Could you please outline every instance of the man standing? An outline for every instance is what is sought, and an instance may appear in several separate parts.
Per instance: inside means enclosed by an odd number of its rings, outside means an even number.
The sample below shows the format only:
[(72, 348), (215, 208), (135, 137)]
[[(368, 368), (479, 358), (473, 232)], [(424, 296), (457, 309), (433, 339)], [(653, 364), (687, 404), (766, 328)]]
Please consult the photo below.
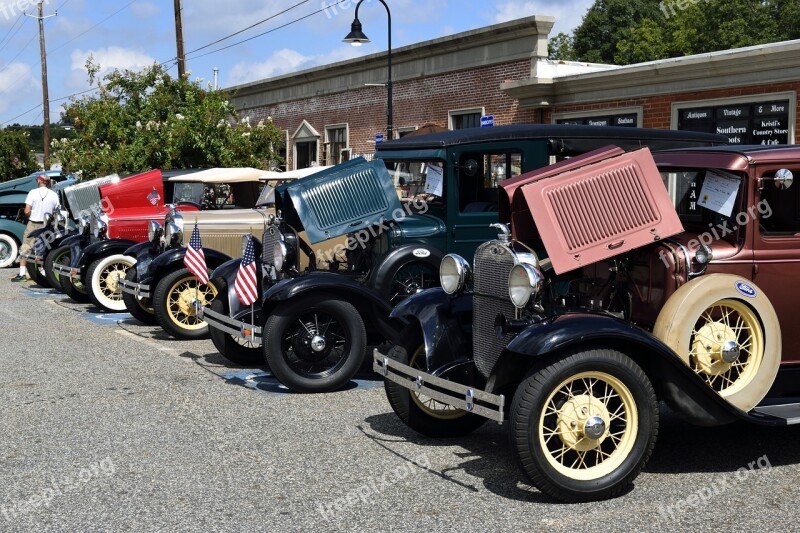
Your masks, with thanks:
[[(29, 220), (27, 224), (23, 242), (20, 252), (21, 255), (30, 254), (34, 249), (36, 239), (28, 237), (32, 232), (43, 227), (46, 216), (51, 215), (59, 204), (59, 198), (57, 194), (49, 188), (51, 183), (50, 179), (45, 173), (37, 177), (37, 189), (31, 190), (26, 197), (25, 215)], [(24, 259), (20, 259), (20, 268), (19, 273), (16, 277), (12, 278), (12, 282), (18, 282), (27, 281), (27, 261)]]

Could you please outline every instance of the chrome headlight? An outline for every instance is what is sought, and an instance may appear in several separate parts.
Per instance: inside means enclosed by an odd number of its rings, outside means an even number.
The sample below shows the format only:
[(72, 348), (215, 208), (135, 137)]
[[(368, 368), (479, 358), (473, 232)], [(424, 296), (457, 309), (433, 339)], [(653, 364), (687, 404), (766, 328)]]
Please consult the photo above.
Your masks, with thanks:
[(54, 212), (55, 220), (55, 224), (58, 226), (62, 226), (66, 227), (68, 223), (68, 212), (62, 209), (58, 209)]
[(175, 222), (169, 222), (164, 229), (165, 240), (168, 246), (172, 247), (177, 246), (181, 244), (183, 240), (183, 233), (181, 228)]
[(274, 256), (273, 263), (275, 268), (278, 272), (282, 271), (289, 253), (289, 249), (287, 245), (284, 241), (280, 241), (275, 243), (273, 252)]
[(88, 217), (87, 216), (83, 216), (78, 220), (79, 226), (79, 233), (83, 235), (84, 234), (88, 233), (90, 225), (90, 221)]
[(92, 226), (92, 231), (93, 237), (98, 238), (106, 234), (108, 229), (108, 218), (105, 214), (97, 217), (96, 218), (95, 222)]
[(544, 282), (544, 276), (539, 268), (530, 264), (522, 263), (514, 266), (509, 275), (509, 297), (516, 308), (523, 309), (541, 292)]
[(148, 240), (154, 243), (158, 242), (163, 234), (163, 228), (159, 222), (155, 221), (150, 221), (148, 225)]
[(705, 244), (701, 244), (695, 252), (694, 258), (697, 263), (701, 265), (706, 265), (712, 261), (713, 257), (713, 252), (711, 248)]
[(464, 289), (471, 277), (472, 273), (469, 263), (462, 257), (456, 254), (448, 254), (442, 261), (440, 267), (440, 285), (447, 294), (454, 294)]

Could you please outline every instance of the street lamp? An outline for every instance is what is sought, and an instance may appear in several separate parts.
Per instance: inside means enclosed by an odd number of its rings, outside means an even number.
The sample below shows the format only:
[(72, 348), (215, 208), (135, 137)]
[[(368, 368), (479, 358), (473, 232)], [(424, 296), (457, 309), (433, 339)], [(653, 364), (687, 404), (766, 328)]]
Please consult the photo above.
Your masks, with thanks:
[[(393, 110), (392, 106), (393, 96), (392, 71), (391, 14), (389, 7), (384, 0), (379, 0), (386, 10), (388, 17), (388, 80), (386, 85), (388, 101), (387, 110), (387, 128), (388, 140), (393, 139)], [(351, 26), (351, 32), (342, 41), (357, 46), (370, 42), (370, 39), (362, 32), (362, 25), (358, 17), (359, 9), (364, 0), (360, 0), (356, 6), (355, 13), (355, 18)]]

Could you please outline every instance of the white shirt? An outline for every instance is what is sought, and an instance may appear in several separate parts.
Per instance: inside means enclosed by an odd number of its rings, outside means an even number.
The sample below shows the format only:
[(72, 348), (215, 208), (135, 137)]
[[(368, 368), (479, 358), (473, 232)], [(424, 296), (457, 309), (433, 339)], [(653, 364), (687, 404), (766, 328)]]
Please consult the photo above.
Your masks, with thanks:
[(38, 187), (28, 193), (25, 203), (31, 206), (31, 213), (29, 219), (35, 222), (43, 222), (46, 214), (52, 214), (60, 202), (58, 194), (46, 187)]

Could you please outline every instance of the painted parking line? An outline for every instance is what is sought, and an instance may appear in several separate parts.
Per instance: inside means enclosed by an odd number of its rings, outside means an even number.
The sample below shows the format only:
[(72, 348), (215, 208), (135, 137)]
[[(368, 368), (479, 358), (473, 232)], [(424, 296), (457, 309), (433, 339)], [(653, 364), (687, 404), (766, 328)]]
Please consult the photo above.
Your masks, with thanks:
[(79, 315), (99, 325), (110, 326), (115, 326), (120, 321), (131, 319), (133, 317), (128, 313), (98, 313), (84, 312)]
[[(292, 393), (274, 377), (271, 373), (258, 369), (242, 370), (232, 371), (221, 373), (229, 384), (240, 385), (258, 392), (272, 396), (280, 396)], [(381, 381), (355, 379), (340, 390), (367, 389), (384, 386)]]
[(42, 288), (31, 288), (25, 287), (22, 293), (28, 296), (37, 298), (59, 296), (64, 296), (63, 293), (54, 289), (41, 287)]

